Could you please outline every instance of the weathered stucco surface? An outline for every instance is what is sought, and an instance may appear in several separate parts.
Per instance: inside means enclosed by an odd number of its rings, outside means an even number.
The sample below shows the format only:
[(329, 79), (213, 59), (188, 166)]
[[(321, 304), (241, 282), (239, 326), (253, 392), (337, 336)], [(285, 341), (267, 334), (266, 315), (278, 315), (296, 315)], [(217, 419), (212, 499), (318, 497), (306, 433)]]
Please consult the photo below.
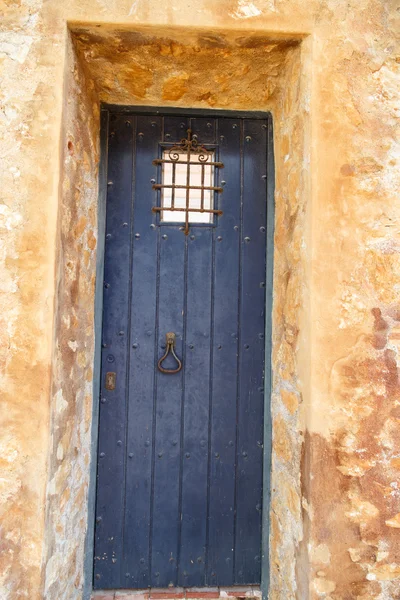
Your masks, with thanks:
[(94, 338), (93, 332), (96, 253), (98, 150), (99, 108), (94, 92), (93, 82), (87, 79), (75, 57), (70, 39), (67, 40), (67, 75), (65, 79), (64, 95), (67, 100), (64, 106), (62, 128), (60, 198), (57, 233), (56, 286), (50, 432), (50, 447), (46, 509), (44, 558), (45, 576), (44, 597), (61, 598), (75, 598), (83, 585), (84, 533), (86, 527), (86, 512), (90, 455)]
[(271, 600), (394, 600), (400, 597), (400, 393), (398, 373), (400, 329), (399, 150), (399, 11), (395, 2), (379, 0), (196, 0), (69, 0), (0, 0), (0, 151), (2, 184), (0, 188), (0, 358), (1, 362), (0, 597), (58, 600), (82, 599), (84, 547), (87, 517), (92, 399), (94, 281), (95, 277), (99, 102), (190, 107), (272, 110), (275, 130), (276, 188), (272, 416), (274, 430), (271, 502)]

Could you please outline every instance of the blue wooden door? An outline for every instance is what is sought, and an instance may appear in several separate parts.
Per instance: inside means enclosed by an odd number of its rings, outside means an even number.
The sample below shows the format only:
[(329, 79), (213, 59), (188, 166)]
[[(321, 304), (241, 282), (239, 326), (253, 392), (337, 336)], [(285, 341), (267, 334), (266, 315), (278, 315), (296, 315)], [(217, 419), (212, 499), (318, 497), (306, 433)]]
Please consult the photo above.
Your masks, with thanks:
[[(101, 383), (95, 541), (94, 587), (104, 589), (182, 586), (225, 586), (260, 583), (263, 452), (263, 424), (265, 341), (267, 120), (260, 119), (136, 115), (111, 113), (108, 136), (108, 170)], [(197, 187), (217, 188), (205, 191), (209, 210), (221, 211), (205, 215), (193, 212), (187, 225), (184, 212), (159, 211), (172, 189), (160, 188), (171, 173), (163, 161), (171, 147), (190, 135), (210, 153), (210, 161), (221, 165), (209, 169)], [(175, 333), (174, 352), (183, 365), (177, 373), (163, 373), (157, 363), (167, 350), (166, 333)], [(177, 371), (177, 362), (170, 353), (162, 366)]]

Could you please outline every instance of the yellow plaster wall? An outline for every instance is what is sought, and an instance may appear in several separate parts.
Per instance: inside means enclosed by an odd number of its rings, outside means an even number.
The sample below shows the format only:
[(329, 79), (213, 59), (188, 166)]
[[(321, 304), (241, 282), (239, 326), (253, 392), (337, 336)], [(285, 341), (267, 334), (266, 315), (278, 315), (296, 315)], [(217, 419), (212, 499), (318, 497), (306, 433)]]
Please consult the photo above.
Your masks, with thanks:
[[(394, 600), (400, 593), (399, 389), (397, 364), (400, 339), (398, 205), (399, 180), (398, 113), (399, 61), (398, 45), (399, 15), (395, 2), (378, 0), (217, 0), (80, 0), (0, 0), (0, 151), (2, 184), (0, 190), (0, 288), (1, 434), (0, 519), (2, 527), (0, 597), (61, 600), (81, 599), (90, 433), (93, 285), (96, 233), (95, 223), (98, 98), (139, 104), (270, 109), (274, 115), (277, 168), (276, 262), (274, 306), (273, 398), (274, 438), (272, 493), (271, 599)], [(146, 42), (150, 53), (133, 57), (132, 76), (107, 85), (109, 58), (105, 57), (103, 74), (96, 73), (96, 57), (85, 55), (92, 40), (82, 41), (82, 23), (105, 23), (101, 30), (137, 30), (146, 37), (165, 26), (165, 43), (157, 42), (157, 60), (152, 40)], [(196, 47), (206, 56), (212, 47), (227, 78), (194, 84), (190, 79)], [(194, 60), (197, 70), (209, 69), (209, 61)], [(67, 21), (74, 32), (75, 57), (67, 29)], [(235, 86), (235, 69), (248, 67)], [(167, 63), (165, 76), (156, 70)], [(144, 44), (137, 37), (127, 45)], [(131, 88), (140, 75), (142, 86)]]

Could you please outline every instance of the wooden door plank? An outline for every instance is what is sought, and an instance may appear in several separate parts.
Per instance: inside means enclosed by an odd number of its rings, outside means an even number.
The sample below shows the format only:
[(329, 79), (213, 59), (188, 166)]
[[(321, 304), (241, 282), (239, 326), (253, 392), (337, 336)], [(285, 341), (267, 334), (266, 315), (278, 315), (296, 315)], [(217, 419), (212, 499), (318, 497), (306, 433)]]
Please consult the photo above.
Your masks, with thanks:
[[(133, 145), (132, 140), (134, 119), (123, 116), (114, 116), (110, 120), (106, 233), (104, 283), (103, 324), (102, 338), (103, 342), (101, 380), (101, 397), (99, 417), (98, 484), (96, 503), (94, 586), (98, 588), (118, 588), (121, 582), (123, 523), (125, 496), (125, 445), (127, 398), (127, 359), (129, 352), (126, 335), (120, 337), (119, 332), (127, 329), (129, 301), (131, 248), (131, 203), (133, 160)], [(116, 388), (112, 391), (106, 390), (104, 385), (107, 372), (116, 372)]]
[(236, 119), (219, 119), (218, 126), (219, 160), (225, 164), (220, 174), (220, 179), (226, 182), (223, 193), (219, 196), (219, 205), (224, 214), (218, 218), (218, 226), (216, 230), (214, 284), (212, 390), (210, 417), (209, 461), (210, 465), (209, 480), (207, 556), (207, 586), (232, 585), (233, 579), (234, 515), (235, 472), (236, 416), (238, 331), (240, 218), (240, 198), (241, 180), (240, 157), (240, 121)]
[[(189, 235), (186, 278), (184, 395), (181, 468), (180, 487), (181, 502), (180, 506), (181, 518), (179, 574), (178, 584), (182, 586), (205, 586), (205, 560), (207, 517), (208, 449), (210, 385), (210, 368), (212, 313), (211, 301), (214, 227), (192, 227)], [(191, 127), (193, 135), (198, 135), (199, 143), (214, 143), (216, 119), (191, 119)]]
[(157, 298), (157, 250), (159, 242), (159, 232), (155, 225), (157, 218), (151, 207), (157, 203), (156, 192), (152, 190), (151, 179), (157, 177), (156, 168), (152, 163), (157, 154), (162, 132), (162, 117), (137, 116), (136, 155), (134, 181), (134, 201), (132, 279), (132, 292), (130, 338), (131, 355), (129, 377), (129, 397), (128, 430), (126, 450), (126, 497), (124, 531), (124, 564), (123, 575), (124, 587), (144, 588), (150, 585), (150, 542), (151, 492), (153, 458), (152, 449), (154, 418), (155, 366), (157, 359), (155, 352)]
[[(166, 587), (177, 584), (178, 541), (180, 524), (179, 507), (179, 483), (181, 448), (181, 422), (183, 395), (183, 371), (170, 375), (157, 371), (156, 380), (157, 389), (156, 398), (156, 421), (154, 445), (152, 516), (151, 569), (152, 587)], [(161, 356), (165, 347), (165, 334), (173, 331), (176, 335), (176, 352), (178, 356), (183, 357), (183, 322), (185, 283), (185, 262), (187, 238), (178, 226), (162, 224), (160, 228), (161, 237), (159, 256), (158, 321), (158, 334), (157, 355)], [(176, 117), (164, 118), (164, 136), (169, 133), (168, 141), (180, 140), (182, 136), (181, 119)], [(175, 366), (173, 362), (164, 364), (168, 368)]]
[(236, 489), (235, 560), (235, 583), (240, 584), (260, 582), (261, 572), (261, 541), (263, 433), (264, 387), (263, 383), (265, 344), (265, 287), (266, 265), (266, 188), (265, 184), (267, 139), (266, 121), (250, 120), (243, 121), (243, 195), (241, 253), (240, 341), (239, 350), (239, 390)]
[(269, 558), (270, 518), (270, 501), (271, 491), (270, 487), (271, 469), (271, 451), (272, 429), (271, 398), (272, 388), (271, 384), (272, 376), (271, 356), (272, 352), (272, 313), (273, 291), (274, 243), (275, 208), (274, 203), (275, 192), (274, 177), (275, 170), (273, 149), (274, 139), (272, 118), (270, 114), (267, 119), (267, 196), (266, 250), (266, 289), (265, 346), (264, 407), (264, 445), (263, 468), (263, 493), (262, 534), (261, 589), (263, 599), (268, 596), (270, 579)]

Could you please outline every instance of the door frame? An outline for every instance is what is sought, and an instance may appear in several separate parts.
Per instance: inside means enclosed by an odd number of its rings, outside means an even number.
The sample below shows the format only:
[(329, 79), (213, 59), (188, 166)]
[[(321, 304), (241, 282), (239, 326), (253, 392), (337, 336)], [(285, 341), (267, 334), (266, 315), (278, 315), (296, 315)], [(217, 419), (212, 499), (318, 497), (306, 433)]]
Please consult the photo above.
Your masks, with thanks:
[(272, 355), (272, 318), (274, 254), (275, 172), (272, 116), (270, 112), (252, 111), (193, 109), (166, 107), (124, 106), (102, 103), (100, 113), (100, 136), (99, 185), (97, 217), (97, 246), (94, 325), (95, 346), (93, 372), (93, 397), (91, 443), (90, 477), (88, 495), (88, 517), (85, 544), (83, 600), (90, 600), (93, 589), (94, 533), (95, 508), (97, 485), (97, 469), (100, 385), (101, 377), (101, 344), (103, 309), (103, 287), (106, 215), (107, 178), (109, 117), (114, 113), (135, 115), (166, 116), (179, 115), (191, 117), (203, 117), (216, 118), (220, 117), (237, 118), (266, 119), (268, 124), (266, 154), (267, 152), (267, 183), (266, 200), (267, 204), (266, 243), (266, 298), (265, 321), (265, 361), (264, 406), (263, 500), (262, 519), (261, 588), (263, 600), (268, 599), (269, 579), (270, 484), (271, 466), (272, 436), (271, 403), (272, 381), (271, 359)]

